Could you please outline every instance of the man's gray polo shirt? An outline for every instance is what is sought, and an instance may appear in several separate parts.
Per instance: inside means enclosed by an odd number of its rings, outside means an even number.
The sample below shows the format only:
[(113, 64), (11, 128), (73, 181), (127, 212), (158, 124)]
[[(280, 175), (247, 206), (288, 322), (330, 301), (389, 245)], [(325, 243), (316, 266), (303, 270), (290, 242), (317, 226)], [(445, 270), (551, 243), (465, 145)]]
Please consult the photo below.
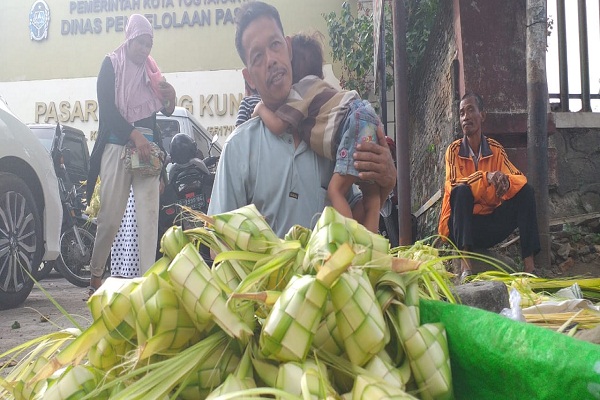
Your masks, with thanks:
[(292, 134), (287, 133), (278, 136), (270, 132), (259, 118), (253, 118), (240, 126), (227, 138), (220, 160), (208, 210), (209, 215), (222, 213), (253, 203), (265, 218), (279, 237), (283, 237), (295, 223), (312, 229), (325, 205), (330, 205), (327, 195), (327, 186), (332, 174), (334, 162), (316, 155), (303, 141), (296, 148)]

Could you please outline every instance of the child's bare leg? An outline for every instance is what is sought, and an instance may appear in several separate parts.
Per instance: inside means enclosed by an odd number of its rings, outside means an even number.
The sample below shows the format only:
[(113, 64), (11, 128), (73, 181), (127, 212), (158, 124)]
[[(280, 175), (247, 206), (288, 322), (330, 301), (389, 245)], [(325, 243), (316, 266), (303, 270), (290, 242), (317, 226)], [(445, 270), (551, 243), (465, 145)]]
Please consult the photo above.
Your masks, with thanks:
[(362, 204), (358, 204), (355, 209), (351, 209), (347, 201), (346, 196), (351, 187), (359, 178), (351, 175), (342, 175), (338, 173), (334, 173), (329, 184), (328, 191), (328, 195), (333, 207), (339, 212), (346, 217), (356, 219), (368, 229), (374, 233), (378, 233), (379, 223), (380, 197), (380, 189), (378, 185), (366, 183), (358, 183), (363, 195)]
[(379, 229), (380, 201), (380, 188), (377, 184), (364, 182), (360, 182), (359, 186), (363, 195), (362, 204), (363, 202), (365, 216), (364, 218), (363, 225), (372, 232), (377, 233)]
[(346, 196), (352, 185), (356, 179), (356, 177), (349, 175), (342, 175), (338, 173), (334, 173), (330, 181), (328, 188), (328, 196), (333, 206), (339, 213), (348, 218), (353, 218), (352, 211), (348, 202)]

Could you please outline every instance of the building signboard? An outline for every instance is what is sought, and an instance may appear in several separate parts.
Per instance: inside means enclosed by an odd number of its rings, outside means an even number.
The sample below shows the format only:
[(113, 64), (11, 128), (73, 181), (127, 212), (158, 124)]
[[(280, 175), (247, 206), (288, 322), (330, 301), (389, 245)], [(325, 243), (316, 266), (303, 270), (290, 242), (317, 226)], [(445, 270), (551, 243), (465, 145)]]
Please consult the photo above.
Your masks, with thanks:
[[(130, 15), (137, 13), (145, 15), (154, 27), (154, 44), (151, 53), (166, 78), (175, 88), (177, 95), (177, 105), (185, 107), (211, 132), (218, 134), (222, 142), (233, 130), (238, 108), (244, 92), (244, 83), (241, 71), (243, 65), (234, 46), (236, 12), (246, 0), (25, 0), (11, 3), (0, 16), (0, 55), (4, 61), (0, 73), (0, 94), (19, 118), (28, 123), (39, 122), (68, 124), (82, 130), (90, 140), (89, 145), (93, 146), (98, 126), (98, 109), (96, 91), (97, 76), (103, 57), (122, 44), (126, 24)], [(306, 0), (302, 2), (292, 2), (288, 0), (265, 0), (279, 9), (286, 35), (301, 31), (328, 31), (323, 15), (340, 9), (339, 0)], [(324, 71), (328, 81), (338, 86), (331, 64), (327, 64)], [(326, 37), (323, 42), (326, 61), (330, 61), (330, 50)]]

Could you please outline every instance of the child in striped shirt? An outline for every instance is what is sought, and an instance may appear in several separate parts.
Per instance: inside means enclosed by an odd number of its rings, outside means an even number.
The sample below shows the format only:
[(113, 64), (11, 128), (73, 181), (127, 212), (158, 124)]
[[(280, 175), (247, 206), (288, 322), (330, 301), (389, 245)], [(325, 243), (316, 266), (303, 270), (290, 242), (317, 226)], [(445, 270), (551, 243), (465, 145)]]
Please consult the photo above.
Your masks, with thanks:
[(237, 127), (251, 118), (256, 105), (261, 101), (260, 96), (257, 91), (249, 86), (247, 81), (245, 81), (245, 96), (242, 100), (239, 107), (238, 112), (236, 119), (235, 126)]

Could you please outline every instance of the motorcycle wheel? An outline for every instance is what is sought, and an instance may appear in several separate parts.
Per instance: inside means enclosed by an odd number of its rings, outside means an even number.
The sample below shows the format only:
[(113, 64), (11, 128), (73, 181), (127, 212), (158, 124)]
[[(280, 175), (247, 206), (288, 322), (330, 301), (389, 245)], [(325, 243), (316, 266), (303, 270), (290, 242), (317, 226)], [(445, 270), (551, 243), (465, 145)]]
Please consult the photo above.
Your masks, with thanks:
[[(91, 222), (91, 220), (87, 219), (88, 220), (81, 219), (77, 221), (77, 222), (80, 227), (88, 231), (91, 235), (96, 236), (97, 226), (95, 222)], [(111, 258), (110, 253), (105, 264), (105, 268), (103, 276), (110, 276)]]
[[(95, 239), (94, 235), (83, 228), (76, 226), (72, 229), (69, 229), (62, 234), (60, 242), (61, 246), (61, 252), (56, 262), (56, 266), (61, 275), (74, 285), (81, 287), (86, 287), (90, 285), (91, 272), (90, 269), (90, 262)], [(74, 229), (77, 229), (83, 243), (84, 248), (83, 252), (79, 251), (74, 231)]]

